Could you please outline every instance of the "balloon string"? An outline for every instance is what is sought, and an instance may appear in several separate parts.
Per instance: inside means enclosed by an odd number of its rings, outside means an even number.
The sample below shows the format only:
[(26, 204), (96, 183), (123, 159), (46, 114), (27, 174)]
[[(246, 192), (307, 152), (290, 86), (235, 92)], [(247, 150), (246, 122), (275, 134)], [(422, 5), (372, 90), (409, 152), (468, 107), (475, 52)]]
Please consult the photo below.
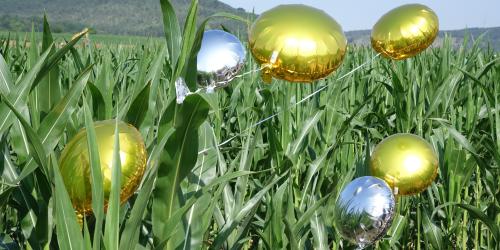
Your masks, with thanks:
[[(215, 91), (215, 84), (212, 85), (207, 87), (201, 87), (197, 89), (194, 93), (199, 93), (203, 92), (212, 93)], [(241, 78), (247, 75), (252, 74), (256, 72), (262, 71), (261, 70), (265, 67), (260, 67), (262, 68), (259, 68), (246, 72), (239, 75), (234, 76), (233, 79), (237, 78)]]
[(255, 73), (260, 71), (265, 67), (260, 67), (262, 68), (259, 68), (243, 73), (234, 77), (235, 78), (240, 78), (245, 76), (249, 74)]
[[(287, 109), (277, 112), (272, 115), (261, 120), (255, 123), (241, 132), (233, 136), (217, 145), (217, 147), (221, 147), (230, 142), (236, 138), (240, 136), (249, 130), (260, 125), (265, 122), (277, 116), (281, 113), (289, 110), (311, 98), (316, 95), (331, 85), (327, 84), (295, 103)], [(351, 75), (371, 62), (380, 55), (380, 52), (370, 59), (343, 75), (335, 80), (337, 81), (341, 80)], [(239, 77), (262, 70), (262, 68), (244, 73), (238, 76)], [(199, 154), (204, 154), (214, 147), (210, 147), (202, 150), (197, 153)]]

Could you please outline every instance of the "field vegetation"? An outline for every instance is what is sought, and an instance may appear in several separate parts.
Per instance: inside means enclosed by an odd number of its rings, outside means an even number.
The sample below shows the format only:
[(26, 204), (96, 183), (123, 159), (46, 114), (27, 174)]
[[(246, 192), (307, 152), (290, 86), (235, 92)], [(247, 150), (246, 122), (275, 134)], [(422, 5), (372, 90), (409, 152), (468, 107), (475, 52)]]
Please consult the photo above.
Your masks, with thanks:
[[(397, 197), (397, 212), (392, 227), (384, 238), (371, 248), (380, 249), (496, 249), (500, 244), (500, 61), (497, 52), (480, 47), (481, 38), (473, 42), (468, 39), (457, 50), (447, 38), (443, 44), (408, 60), (393, 61), (380, 57), (369, 47), (351, 47), (341, 67), (329, 77), (311, 84), (298, 84), (275, 80), (270, 84), (263, 84), (257, 71), (237, 79), (228, 87), (211, 94), (190, 94), (182, 104), (176, 104), (174, 81), (183, 76), (192, 92), (196, 90), (196, 55), (205, 26), (197, 26), (198, 0), (192, 1), (182, 29), (168, 0), (161, 0), (166, 39), (136, 41), (137, 46), (122, 46), (120, 42), (97, 47), (100, 41), (91, 34), (89, 42), (84, 44), (85, 34), (61, 38), (52, 34), (48, 22), (43, 23), (43, 34), (29, 33), (25, 36), (1, 34), (0, 86), (0, 248), (19, 249), (355, 249), (341, 239), (332, 223), (333, 205), (341, 189), (355, 177), (367, 175), (370, 152), (383, 138), (396, 133), (412, 133), (422, 136), (432, 144), (439, 156), (439, 174), (432, 186), (417, 196)], [(102, 201), (98, 157), (90, 155), (94, 214), (85, 217), (80, 225), (73, 209), (58, 169), (60, 153), (69, 140), (82, 128), (93, 130), (93, 121), (119, 119), (137, 126), (145, 140), (148, 153), (148, 166), (141, 186), (129, 201), (120, 206), (118, 202), (119, 182), (116, 174), (108, 209), (104, 212)], [(249, 55), (245, 72), (259, 68)], [(89, 133), (88, 146), (97, 152), (95, 135)], [(242, 19), (229, 14), (217, 14), (218, 18)], [(115, 174), (120, 172), (118, 160), (113, 167)]]

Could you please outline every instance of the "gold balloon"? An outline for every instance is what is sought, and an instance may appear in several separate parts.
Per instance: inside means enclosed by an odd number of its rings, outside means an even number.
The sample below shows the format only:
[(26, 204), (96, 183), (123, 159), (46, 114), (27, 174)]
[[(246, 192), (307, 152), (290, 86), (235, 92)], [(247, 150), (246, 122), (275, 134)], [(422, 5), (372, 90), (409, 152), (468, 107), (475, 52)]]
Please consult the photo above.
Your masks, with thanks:
[(407, 4), (394, 9), (385, 14), (373, 27), (371, 37), (371, 42), (374, 49), (386, 57), (398, 60), (405, 59), (416, 55), (431, 45), (437, 36), (439, 29), (439, 23), (437, 15), (429, 7), (419, 4)]
[(249, 45), (252, 53), (257, 62), (263, 66), (262, 77), (265, 82), (269, 83), (273, 77), (293, 82), (309, 82), (326, 77), (340, 66), (347, 49), (347, 41), (340, 25), (324, 11), (303, 5), (281, 5), (261, 14), (251, 28), (249, 35)]
[(396, 134), (385, 139), (376, 146), (372, 154), (370, 162), (370, 171), (373, 176), (383, 179), (393, 188), (397, 188), (397, 193), (401, 195), (409, 195), (419, 193), (426, 189), (433, 181), (437, 177), (438, 163), (438, 157), (430, 144), (420, 137), (412, 134)]
[[(87, 144), (87, 134), (86, 129), (82, 129), (66, 146), (62, 152), (59, 165), (60, 171), (74, 208), (80, 214), (89, 214), (92, 209), (91, 174)], [(121, 175), (120, 180), (121, 186), (120, 199), (121, 203), (125, 202), (135, 191), (140, 183), (146, 168), (146, 162), (147, 154), (143, 140), (141, 135), (137, 129), (131, 125), (118, 121), (120, 159), (121, 163)], [(99, 121), (94, 123), (96, 135), (103, 181), (104, 202), (106, 208), (111, 189), (112, 164), (113, 158), (114, 144), (115, 120), (108, 120), (104, 121)]]

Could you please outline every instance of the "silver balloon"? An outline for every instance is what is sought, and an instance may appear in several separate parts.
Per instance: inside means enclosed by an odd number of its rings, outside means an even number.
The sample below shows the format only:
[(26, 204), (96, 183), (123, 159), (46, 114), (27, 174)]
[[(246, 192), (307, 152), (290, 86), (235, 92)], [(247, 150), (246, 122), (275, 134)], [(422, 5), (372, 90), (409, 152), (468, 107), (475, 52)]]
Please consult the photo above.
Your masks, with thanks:
[(220, 30), (212, 30), (204, 32), (203, 38), (200, 50), (197, 56), (198, 83), (202, 88), (212, 89), (227, 86), (234, 78), (243, 67), (246, 59), (246, 51), (241, 42), (238, 38), (231, 34)]
[(340, 234), (346, 239), (362, 248), (372, 244), (384, 236), (391, 224), (394, 217), (395, 209), (395, 197), (391, 189), (385, 181), (376, 177), (368, 176), (364, 176), (356, 179), (349, 183), (342, 191), (336, 202), (334, 216), (335, 225)]

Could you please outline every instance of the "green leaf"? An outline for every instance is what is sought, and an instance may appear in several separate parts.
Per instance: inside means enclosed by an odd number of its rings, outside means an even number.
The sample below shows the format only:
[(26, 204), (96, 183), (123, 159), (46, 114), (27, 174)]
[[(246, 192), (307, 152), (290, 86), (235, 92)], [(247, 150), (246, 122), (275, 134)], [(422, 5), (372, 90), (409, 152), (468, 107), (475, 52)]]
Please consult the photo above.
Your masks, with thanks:
[[(34, 83), (36, 75), (41, 71), (43, 65), (44, 65), (48, 55), (48, 51), (45, 51), (40, 57), (34, 66), (25, 74), (21, 80), (15, 87), (5, 98), (10, 101), (14, 107), (18, 109), (22, 112), (26, 107), (25, 102), (28, 96), (30, 90)], [(13, 123), (12, 114), (12, 110), (6, 106), (0, 104), (0, 134), (6, 131), (9, 126)]]
[(290, 223), (288, 218), (284, 216), (283, 220), (285, 225), (285, 233), (288, 239), (288, 243), (289, 245), (288, 249), (300, 249), (297, 238), (293, 232), (291, 223)]
[(42, 168), (46, 176), (50, 178), (47, 164), (46, 155), (47, 155), (45, 150), (40, 139), (37, 134), (30, 125), (23, 117), (22, 115), (4, 96), (0, 94), (3, 100), (2, 101), (10, 108), (22, 125), (24, 130), (25, 130), (32, 149), (33, 158)]
[(325, 152), (314, 161), (313, 161), (307, 169), (306, 181), (305, 182), (304, 188), (302, 191), (303, 195), (301, 199), (301, 203), (300, 208), (302, 208), (304, 203), (306, 200), (305, 196), (308, 192), (308, 188), (311, 186), (312, 180), (313, 178), (316, 174), (321, 168), (321, 167), (325, 165), (324, 162), (331, 150), (331, 146), (325, 150)]
[[(171, 81), (172, 83), (178, 79), (181, 75), (185, 79), (192, 76), (188, 75), (187, 69), (189, 64), (189, 59), (192, 54), (191, 52), (193, 48), (196, 36), (196, 20), (198, 9), (198, 0), (192, 0), (188, 13), (185, 20), (183, 33), (182, 37), (182, 41), (180, 45), (181, 50), (176, 64), (172, 63), (175, 67), (174, 73)], [(195, 91), (195, 83), (189, 81), (186, 82), (189, 89), (193, 92)]]
[(450, 205), (456, 205), (461, 208), (466, 210), (470, 213), (473, 218), (478, 219), (482, 222), (489, 228), (491, 232), (493, 237), (497, 243), (500, 241), (500, 232), (499, 225), (494, 221), (496, 220), (490, 218), (478, 208), (468, 204), (458, 203), (446, 203), (438, 207), (440, 207)]
[(151, 83), (149, 82), (146, 86), (139, 94), (132, 103), (129, 109), (128, 110), (126, 117), (127, 122), (133, 125), (138, 128), (140, 127), (146, 116), (148, 108), (150, 91), (151, 91)]
[(83, 103), (83, 108), (85, 119), (85, 127), (87, 135), (87, 146), (89, 154), (90, 171), (91, 175), (92, 201), (92, 210), (95, 217), (95, 221), (93, 241), (93, 249), (99, 250), (101, 246), (102, 227), (104, 216), (104, 203), (103, 180), (101, 169), (99, 154), (99, 150), (97, 142), (96, 134), (92, 117), (88, 106), (86, 100)]
[(430, 242), (432, 246), (436, 249), (443, 249), (443, 234), (440, 228), (435, 225), (430, 219), (426, 212), (423, 212), (423, 221), (424, 235), (428, 242)]
[(156, 162), (166, 143), (175, 130), (174, 128), (170, 128), (167, 132), (164, 133), (162, 137), (152, 151), (148, 160), (147, 166), (150, 166), (145, 175), (145, 180), (136, 199), (129, 218), (126, 223), (121, 238), (120, 245), (120, 249), (134, 249), (139, 239), (139, 232), (141, 225), (141, 221), (144, 215), (154, 187), (154, 183), (156, 179), (157, 168), (152, 166), (156, 165)]
[(101, 92), (97, 86), (90, 82), (89, 81), (88, 86), (88, 87), (92, 96), (93, 112), (97, 119), (101, 120), (105, 119), (106, 115), (106, 104), (104, 100), (104, 98)]
[[(59, 140), (63, 133), (69, 118), (76, 108), (76, 105), (90, 76), (91, 70), (90, 67), (85, 71), (83, 72), (66, 95), (45, 118), (40, 125), (37, 135), (38, 134), (45, 149), (48, 152), (52, 151), (54, 147), (58, 144)], [(23, 169), (19, 177), (18, 181), (20, 181), (33, 172), (37, 167), (31, 159)]]
[(2, 55), (0, 53), (0, 93), (6, 96), (8, 95), (13, 88), (13, 82), (12, 84), (11, 74), (9, 70), (9, 68), (4, 59)]
[[(257, 140), (261, 133), (259, 128), (254, 136), (251, 131), (249, 131), (244, 147), (241, 152), (239, 167), (238, 171), (249, 171), (252, 165), (253, 159), (253, 153), (256, 146)], [(243, 176), (236, 181), (236, 186), (234, 194), (234, 200), (233, 209), (231, 215), (232, 216), (239, 212), (241, 207), (243, 207), (244, 199), (247, 195), (248, 183), (248, 176)]]
[[(203, 242), (205, 237), (205, 233), (209, 228), (211, 224), (215, 205), (218, 203), (213, 200), (212, 194), (207, 193), (202, 196), (194, 203), (186, 217), (186, 229), (184, 233), (184, 238), (183, 249), (199, 249), (203, 247)], [(189, 199), (192, 193), (196, 193), (206, 185), (211, 183), (217, 175), (216, 165), (217, 159), (214, 150), (205, 154), (199, 155), (197, 164), (188, 180), (190, 184), (186, 191), (189, 195), (185, 198)], [(206, 148), (214, 144), (216, 139), (213, 129), (208, 122), (204, 122), (201, 126), (200, 131), (200, 149)]]
[(174, 234), (179, 231), (179, 227), (177, 227), (183, 217), (201, 196), (202, 197), (207, 194), (210, 195), (209, 191), (217, 185), (221, 185), (225, 186), (227, 182), (239, 177), (254, 174), (254, 172), (246, 171), (237, 171), (219, 177), (209, 184), (196, 192), (186, 201), (184, 205), (176, 210), (169, 219), (166, 224), (167, 231), (166, 232), (166, 236), (162, 242), (158, 244), (156, 248), (162, 248), (170, 238)]
[(158, 177), (153, 195), (153, 231), (156, 237), (161, 241), (168, 236), (164, 233), (168, 230), (165, 223), (174, 212), (176, 205), (180, 182), (184, 179), (194, 166), (198, 155), (198, 128), (206, 118), (208, 114), (208, 105), (201, 96), (194, 94), (188, 96), (182, 105), (176, 105), (173, 100), (164, 115), (161, 123), (166, 127), (175, 127), (175, 132), (170, 137), (165, 146), (164, 152), (161, 156), (160, 164), (158, 170)]
[(11, 33), (9, 31), (8, 36), (5, 42), (4, 41), (4, 46), (2, 50), (3, 55), (4, 54), (8, 54), (8, 51), (10, 43), (9, 42), (11, 37)]
[(92, 248), (91, 238), (90, 233), (88, 228), (88, 224), (86, 218), (84, 218), (84, 222), (83, 226), (84, 236), (83, 238), (84, 242), (84, 249), (89, 250), (93, 249)]
[(14, 193), (14, 199), (21, 205), (21, 209), (19, 216), (20, 221), (20, 225), (23, 235), (27, 240), (32, 236), (32, 231), (38, 221), (38, 217), (36, 213), (38, 210), (38, 205), (34, 197), (30, 193), (30, 189), (29, 184), (25, 183), (21, 183), (18, 189)]
[[(103, 98), (104, 103), (104, 107), (95, 107), (104, 109), (104, 119), (110, 119), (112, 116), (113, 105), (112, 107), (113, 99), (113, 91), (115, 82), (111, 79), (113, 76), (111, 69), (111, 63), (109, 57), (104, 57), (103, 63), (99, 72), (96, 80), (95, 85), (98, 90)], [(101, 105), (99, 102), (94, 105)], [(94, 104), (96, 101), (94, 99)]]
[(284, 224), (283, 220), (284, 216), (284, 209), (286, 202), (285, 195), (289, 184), (289, 180), (285, 180), (273, 195), (273, 202), (272, 200), (274, 210), (271, 221), (272, 227), (272, 232), (269, 238), (270, 244), (275, 245), (280, 248), (284, 247), (283, 246), (284, 230)]
[(479, 80), (489, 72), (495, 65), (496, 67), (497, 62), (500, 61), (500, 58), (496, 58), (488, 63), (481, 69), (480, 73), (478, 73), (476, 78)]
[(55, 189), (54, 187), (55, 212), (57, 224), (56, 228), (58, 244), (61, 249), (75, 250), (84, 249), (84, 243), (80, 228), (77, 221), (77, 218), (70, 199), (59, 171), (59, 167), (54, 159), (55, 158), (52, 154), (49, 158), (51, 161), (54, 171), (54, 179)]
[(323, 114), (323, 111), (318, 111), (320, 112), (316, 112), (313, 116), (306, 120), (304, 124), (298, 137), (297, 138), (293, 143), (288, 154), (290, 157), (298, 155), (304, 148), (307, 141), (307, 137), (309, 133), (317, 124)]
[(492, 235), (496, 242), (499, 242), (500, 238), (500, 230), (498, 224), (496, 224), (495, 220), (490, 218), (478, 208), (468, 204), (466, 204), (455, 202), (448, 202), (436, 207), (433, 212), (434, 215), (439, 209), (440, 209), (446, 206), (457, 206), (463, 209), (468, 211), (472, 217), (479, 220), (485, 224), (490, 230), (492, 234)]
[[(33, 88), (37, 86), (37, 85), (45, 76), (47, 74), (55, 67), (56, 67), (59, 62), (68, 51), (86, 34), (87, 34), (88, 30), (84, 30), (77, 35), (73, 37), (74, 38), (67, 43), (61, 48), (54, 53), (49, 56), (47, 60), (44, 64), (42, 68), (38, 73), (31, 88)], [(47, 49), (44, 53), (44, 54), (50, 52), (51, 50), (52, 49)]]
[(329, 197), (329, 195), (326, 196), (318, 200), (310, 207), (306, 210), (306, 211), (293, 226), (292, 228), (292, 232), (296, 235), (298, 235), (300, 230), (307, 224), (316, 213), (317, 210), (320, 209), (323, 204)]
[(171, 65), (176, 65), (179, 55), (180, 50), (179, 50), (181, 43), (181, 33), (180, 28), (176, 14), (174, 9), (172, 5), (169, 0), (160, 0), (160, 4), (162, 12), (164, 31), (165, 37), (167, 42), (167, 46), (170, 58)]
[[(43, 97), (38, 99), (39, 105), (39, 111), (43, 112), (48, 113), (55, 104), (60, 100), (62, 96), (61, 91), (59, 84), (59, 70), (56, 63), (41, 81), (37, 88), (38, 94), (39, 97)], [(54, 54), (53, 51), (53, 47), (51, 46), (54, 42), (46, 16), (44, 14), (43, 26), (42, 47), (42, 51), (50, 50), (49, 57)]]
[[(313, 236), (314, 249), (322, 249), (326, 250), (329, 249), (328, 244), (328, 236), (327, 236), (325, 223), (320, 213), (316, 210), (310, 220), (311, 232)], [(315, 197), (313, 195), (312, 200), (312, 204), (313, 206), (315, 202), (317, 202)]]
[(19, 216), (23, 216), (21, 223), (21, 227), (24, 237), (29, 238), (33, 229), (37, 223), (38, 219), (35, 213), (38, 209), (35, 200), (29, 192), (26, 183), (21, 183), (18, 187), (12, 184), (17, 176), (17, 170), (11, 160), (11, 156), (7, 145), (5, 139), (3, 139), (1, 145), (3, 149), (0, 164), (4, 167), (3, 169), (2, 178), (0, 182), (0, 187), (5, 184), (10, 185), (8, 188), (3, 188), (3, 189), (0, 195), (0, 211), (2, 211), (3, 207), (7, 205), (12, 193), (14, 196), (14, 200), (21, 205), (18, 210)]
[(70, 51), (72, 55), (73, 59), (75, 63), (76, 68), (78, 71), (82, 71), (84, 70), (84, 66), (82, 62), (81, 57), (77, 50), (73, 47), (70, 47)]
[[(29, 144), (28, 139), (24, 130), (20, 122), (16, 121), (11, 128), (9, 135), (12, 148), (12, 149), (15, 153), (17, 157), (17, 162), (20, 163), (24, 163), (30, 156)], [(24, 118), (28, 121), (28, 110), (24, 110), (26, 111), (22, 113)], [(33, 125), (33, 121), (31, 124)]]
[(0, 156), (2, 159), (0, 162), (2, 165), (3, 169), (1, 179), (2, 184), (6, 184), (11, 186), (15, 186), (18, 175), (17, 169), (14, 165), (11, 160), (11, 156), (9, 152), (9, 149), (7, 144), (6, 143), (2, 152), (2, 156)]
[(471, 153), (477, 156), (478, 154), (476, 150), (472, 144), (471, 144), (467, 138), (454, 128), (448, 125), (442, 121), (441, 120), (437, 120), (442, 126), (446, 127), (452, 137), (463, 147)]
[(106, 217), (104, 237), (104, 241), (107, 249), (118, 249), (119, 243), (119, 234), (120, 230), (119, 225), (120, 199), (120, 195), (121, 185), (120, 181), (121, 171), (119, 132), (118, 127), (118, 119), (115, 123), (114, 141), (113, 154), (112, 167), (111, 188), (108, 203), (108, 207)]
[[(29, 67), (33, 67), (35, 65), (38, 58), (39, 57), (38, 46), (30, 46), (28, 53), (28, 65)], [(34, 22), (32, 25), (30, 36), (30, 44), (38, 44), (37, 39), (36, 41), (36, 36)]]
[(214, 249), (220, 249), (227, 238), (231, 233), (249, 214), (260, 202), (264, 196), (272, 187), (287, 174), (277, 177), (268, 184), (252, 197), (238, 212), (234, 217), (228, 219), (222, 229), (218, 232), (217, 236), (214, 241), (213, 246)]
[(472, 74), (463, 69), (456, 67), (459, 71), (460, 71), (468, 78), (472, 80), (477, 84), (483, 89), (486, 96), (491, 103), (494, 103), (494, 96), (491, 92), (489, 88), (479, 80), (479, 78), (477, 78)]
[[(166, 47), (162, 47), (160, 51), (156, 57), (153, 61), (146, 78), (148, 82), (151, 82), (149, 97), (147, 113), (144, 119), (145, 120), (141, 125), (141, 132), (145, 131), (146, 133), (152, 129), (153, 125), (154, 116), (158, 114), (157, 108), (157, 104), (159, 96), (159, 90), (161, 90), (161, 80), (162, 74), (166, 74), (162, 71), (162, 67), (165, 63), (165, 59)], [(168, 65), (165, 67), (169, 67)]]
[(53, 37), (51, 33), (49, 24), (48, 23), (46, 14), (44, 14), (43, 20), (43, 24), (42, 43), (42, 52), (47, 51), (45, 50), (51, 49), (51, 46), (53, 43), (54, 42)]
[(153, 178), (148, 178), (140, 190), (137, 199), (136, 199), (129, 218), (126, 222), (123, 232), (121, 235), (120, 245), (119, 249), (126, 249), (133, 250), (137, 244), (139, 240), (139, 231), (142, 226), (142, 219), (145, 213), (148, 203), (150, 199), (150, 194), (152, 193), (155, 179)]
[(0, 193), (0, 210), (3, 210), (3, 208), (6, 204), (7, 205), (8, 200), (9, 200), (12, 193), (13, 189), (7, 189)]
[(389, 244), (392, 246), (396, 246), (396, 244), (402, 236), (406, 227), (406, 224), (408, 220), (407, 217), (397, 214), (396, 213), (396, 217), (394, 219), (389, 232), (387, 233), (390, 235)]

